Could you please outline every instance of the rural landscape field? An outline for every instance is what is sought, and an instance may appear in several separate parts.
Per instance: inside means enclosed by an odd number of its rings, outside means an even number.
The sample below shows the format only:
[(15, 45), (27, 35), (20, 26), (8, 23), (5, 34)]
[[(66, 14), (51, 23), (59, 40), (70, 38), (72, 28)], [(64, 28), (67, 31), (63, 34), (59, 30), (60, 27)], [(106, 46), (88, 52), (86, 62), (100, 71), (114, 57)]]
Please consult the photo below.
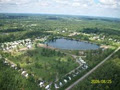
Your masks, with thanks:
[[(120, 90), (120, 22), (119, 13), (115, 13), (107, 17), (105, 13), (103, 16), (94, 15), (90, 15), (84, 14), (86, 15), (77, 14), (73, 15), (64, 13), (63, 14), (55, 13), (49, 13), (51, 14), (45, 13), (28, 13), (23, 10), (24, 12), (12, 12), (13, 8), (8, 8), (7, 11), (9, 12), (3, 12), (4, 10), (3, 6), (8, 5), (8, 7), (12, 7), (7, 4), (13, 4), (14, 2), (5, 0), (6, 2), (0, 0), (0, 10), (1, 8), (0, 17), (0, 90)], [(94, 0), (94, 3), (101, 4), (102, 6), (102, 0)], [(80, 4), (75, 4), (76, 6), (80, 8)], [(22, 0), (18, 5), (23, 5)], [(79, 0), (72, 1), (81, 3)], [(47, 5), (41, 1), (42, 5)], [(60, 3), (60, 0), (55, 0), (59, 3)], [(31, 4), (26, 1), (26, 3)], [(107, 5), (112, 5), (111, 3)], [(18, 11), (20, 9), (17, 7)], [(119, 8), (115, 10), (120, 10)], [(119, 3), (115, 5), (119, 5)], [(117, 1), (118, 0), (112, 0)]]

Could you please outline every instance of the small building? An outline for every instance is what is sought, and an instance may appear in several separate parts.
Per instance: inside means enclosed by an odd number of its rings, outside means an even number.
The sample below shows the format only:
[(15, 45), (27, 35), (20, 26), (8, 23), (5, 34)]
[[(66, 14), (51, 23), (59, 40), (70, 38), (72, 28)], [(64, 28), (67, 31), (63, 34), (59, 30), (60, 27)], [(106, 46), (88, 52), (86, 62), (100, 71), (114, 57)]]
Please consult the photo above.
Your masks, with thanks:
[(43, 87), (44, 86), (44, 82), (42, 80), (39, 84), (40, 87)]
[(22, 71), (21, 75), (22, 75), (27, 78), (28, 78), (28, 73), (26, 71)]
[(63, 85), (62, 82), (59, 82), (59, 85), (62, 86)]
[(57, 84), (54, 84), (55, 88), (58, 89), (59, 88)]
[(82, 64), (86, 64), (86, 63), (80, 56), (79, 60)]
[(6, 50), (9, 50), (9, 47), (6, 47)]
[(22, 71), (21, 75), (22, 74), (23, 76), (26, 72), (27, 71)]
[(87, 69), (89, 67), (86, 65), (84, 65), (84, 68)]
[(80, 72), (76, 72), (76, 75), (80, 74), (78, 73)]
[(13, 64), (10, 66), (13, 68), (15, 68), (15, 65)]
[(71, 80), (71, 77), (68, 77), (69, 80)]
[(26, 72), (25, 77), (28, 78), (28, 73), (27, 74)]
[(74, 77), (77, 75), (73, 74), (73, 78)]
[(51, 85), (48, 85), (44, 88), (47, 90), (49, 90), (50, 86)]
[(32, 48), (32, 45), (30, 43), (27, 47), (28, 49)]
[(5, 59), (4, 64), (8, 64), (8, 63)]
[(67, 83), (67, 81), (68, 80), (64, 79), (64, 82)]
[(66, 31), (63, 30), (62, 32), (64, 33)]
[(17, 70), (18, 69), (15, 65), (15, 70)]

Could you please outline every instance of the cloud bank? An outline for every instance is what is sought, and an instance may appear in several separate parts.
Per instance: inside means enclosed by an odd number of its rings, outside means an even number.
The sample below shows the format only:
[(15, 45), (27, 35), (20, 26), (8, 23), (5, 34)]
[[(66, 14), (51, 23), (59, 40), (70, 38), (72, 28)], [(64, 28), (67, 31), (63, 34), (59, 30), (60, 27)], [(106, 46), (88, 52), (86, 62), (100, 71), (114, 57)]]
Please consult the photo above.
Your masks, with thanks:
[(99, 16), (113, 17), (117, 17), (120, 18), (120, 0), (0, 0), (0, 12), (3, 13), (1, 12), (14, 13), (43, 13), (60, 14), (69, 14), (76, 15)]

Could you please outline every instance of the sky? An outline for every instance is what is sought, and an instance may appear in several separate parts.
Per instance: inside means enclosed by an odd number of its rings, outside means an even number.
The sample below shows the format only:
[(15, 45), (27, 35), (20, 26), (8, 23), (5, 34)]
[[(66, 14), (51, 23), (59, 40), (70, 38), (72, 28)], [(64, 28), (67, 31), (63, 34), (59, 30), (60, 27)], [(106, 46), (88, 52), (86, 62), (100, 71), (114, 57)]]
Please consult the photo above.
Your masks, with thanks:
[(111, 17), (115, 17), (120, 18), (120, 0), (0, 0), (0, 13), (31, 13), (48, 14), (60, 14), (75, 15), (79, 15), (92, 16)]

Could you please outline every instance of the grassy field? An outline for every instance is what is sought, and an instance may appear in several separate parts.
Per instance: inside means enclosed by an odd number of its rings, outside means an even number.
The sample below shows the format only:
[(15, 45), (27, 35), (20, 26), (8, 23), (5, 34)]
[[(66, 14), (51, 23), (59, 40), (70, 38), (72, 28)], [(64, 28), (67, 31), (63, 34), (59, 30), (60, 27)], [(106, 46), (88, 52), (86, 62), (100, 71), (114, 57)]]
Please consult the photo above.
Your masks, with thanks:
[(8, 59), (16, 63), (16, 64), (20, 64), (21, 67), (34, 74), (38, 79), (40, 78), (49, 82), (52, 81), (56, 81), (54, 80), (58, 79), (78, 66), (78, 64), (76, 62), (71, 56), (65, 55), (64, 54), (59, 52), (59, 51), (50, 50), (48, 49), (38, 48), (34, 50), (30, 50), (23, 52), (25, 53), (21, 52), (18, 52), (18, 55), (17, 53), (13, 55), (14, 54), (8, 55)]

